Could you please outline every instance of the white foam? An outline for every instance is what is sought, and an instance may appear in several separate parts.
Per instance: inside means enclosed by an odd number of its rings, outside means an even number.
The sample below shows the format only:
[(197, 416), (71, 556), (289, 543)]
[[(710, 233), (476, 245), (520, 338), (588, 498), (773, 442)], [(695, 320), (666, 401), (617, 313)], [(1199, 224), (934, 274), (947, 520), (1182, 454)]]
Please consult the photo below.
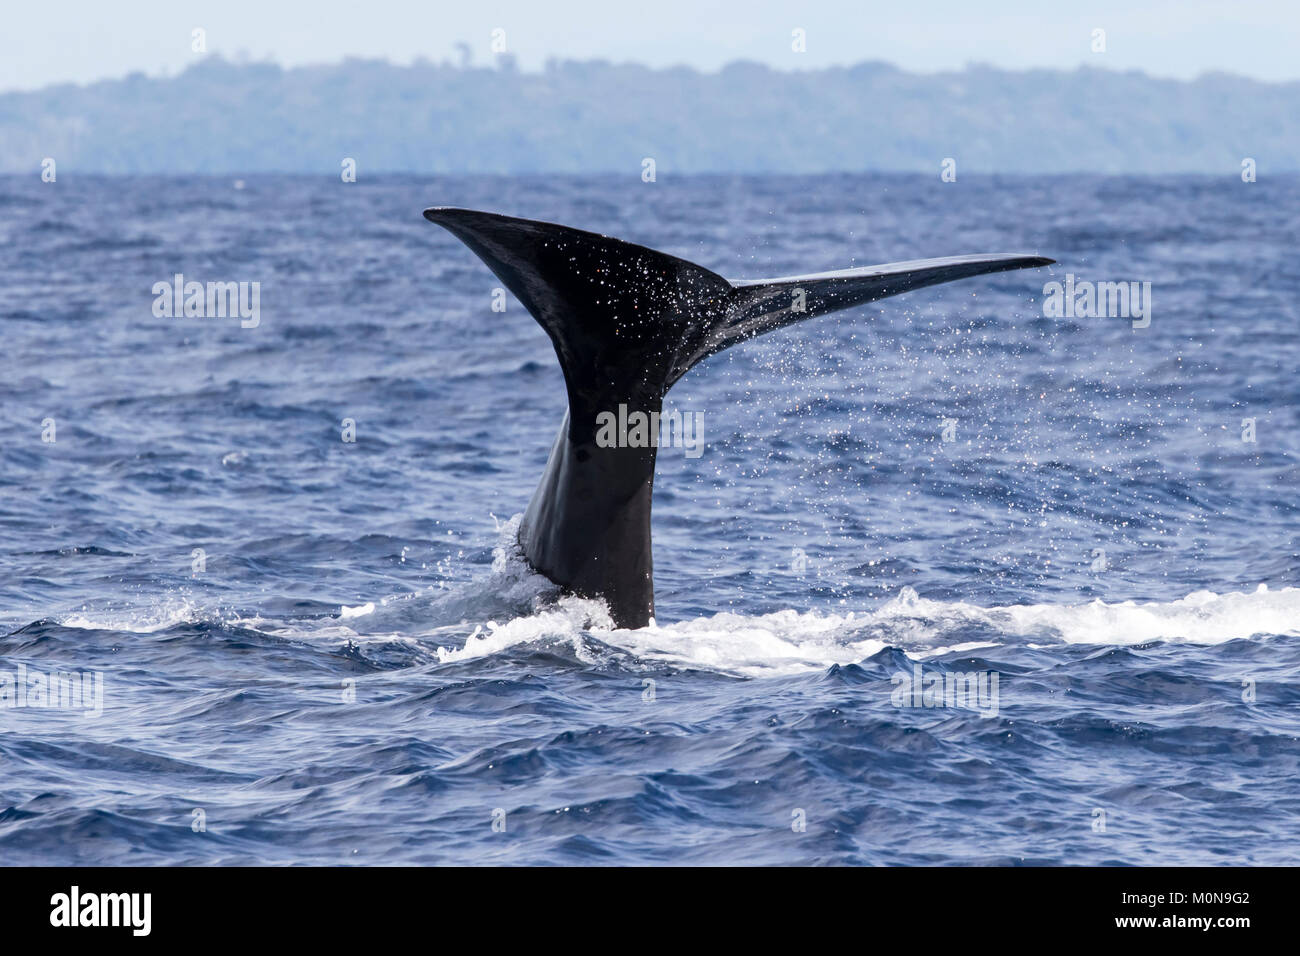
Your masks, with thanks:
[[(914, 660), (1016, 644), (1033, 647), (1055, 644), (1129, 645), (1158, 641), (1211, 645), (1258, 635), (1300, 636), (1300, 587), (1271, 590), (1262, 583), (1255, 591), (1218, 594), (1203, 589), (1173, 601), (991, 606), (922, 598), (910, 587), (877, 608), (837, 613), (790, 609), (762, 615), (728, 613), (637, 629), (616, 629), (603, 602), (567, 597), (547, 602), (537, 611), (500, 624), (490, 621), (438, 625), (418, 634), (403, 625), (393, 633), (361, 635), (342, 622), (370, 616), (392, 598), (341, 607), (337, 617), (313, 623), (252, 620), (231, 622), (267, 631), (324, 640), (403, 641), (436, 648), (440, 662), (457, 662), (498, 654), (519, 646), (550, 641), (567, 642), (584, 661), (593, 653), (591, 638), (642, 659), (751, 677), (795, 674), (863, 661), (888, 646), (902, 649)], [(497, 524), (499, 538), (489, 579), (472, 585), (473, 590), (517, 606), (541, 599), (555, 586), (532, 571), (519, 553), (516, 537), (520, 514)], [(61, 622), (67, 626), (148, 633), (211, 616), (182, 596), (149, 608), (73, 614)], [(437, 646), (444, 639), (456, 640), (472, 628), (474, 632), (460, 648)]]
[(748, 676), (787, 674), (858, 662), (882, 650), (887, 643), (878, 637), (861, 634), (856, 617), (785, 610), (765, 615), (753, 616), (729, 613), (663, 626), (614, 631), (600, 638), (647, 660), (654, 660)]
[[(1039, 646), (1056, 642), (1123, 646), (1162, 640), (1206, 645), (1259, 635), (1300, 635), (1300, 588), (1271, 591), (1264, 584), (1252, 593), (1198, 591), (1172, 602), (1008, 605), (983, 608), (973, 604), (924, 599), (909, 587), (875, 610), (842, 614), (785, 610), (763, 615), (726, 613), (668, 625), (631, 629), (611, 629), (607, 612), (601, 603), (565, 597), (549, 608), (498, 626), (492, 622), (460, 650), (438, 650), (444, 662), (482, 657), (535, 641), (563, 639), (581, 651), (583, 632), (642, 659), (754, 677), (794, 674), (862, 661), (887, 646), (902, 647), (914, 660), (986, 649), (1030, 638)], [(988, 639), (960, 640), (973, 628), (989, 633)]]
[(492, 620), (476, 629), (461, 649), (438, 648), (438, 655), (442, 662), (462, 661), (491, 655), (518, 646), (542, 640), (553, 641), (558, 639), (570, 643), (581, 660), (589, 658), (583, 639), (584, 631), (610, 630), (614, 626), (604, 602), (567, 596), (561, 598), (551, 607), (528, 616), (514, 619), (501, 626)]
[(1213, 644), (1260, 635), (1300, 635), (1300, 588), (1290, 587), (1271, 592), (1263, 583), (1253, 592), (1231, 592), (1220, 595), (1204, 589), (1172, 602), (1121, 602), (1110, 605), (1100, 600), (1078, 605), (1049, 604), (1017, 605), (984, 609), (960, 602), (950, 603), (924, 600), (906, 588), (899, 598), (882, 608), (881, 613), (908, 613), (932, 620), (935, 626), (950, 628), (964, 624), (984, 624), (1010, 636), (1055, 638), (1066, 643), (1124, 645), (1161, 641)]
[(83, 609), (62, 619), (59, 623), (70, 628), (101, 630), (117, 630), (135, 633), (153, 633), (179, 624), (196, 622), (204, 618), (200, 608), (188, 598), (174, 597), (165, 599), (147, 608), (133, 608), (94, 610)]

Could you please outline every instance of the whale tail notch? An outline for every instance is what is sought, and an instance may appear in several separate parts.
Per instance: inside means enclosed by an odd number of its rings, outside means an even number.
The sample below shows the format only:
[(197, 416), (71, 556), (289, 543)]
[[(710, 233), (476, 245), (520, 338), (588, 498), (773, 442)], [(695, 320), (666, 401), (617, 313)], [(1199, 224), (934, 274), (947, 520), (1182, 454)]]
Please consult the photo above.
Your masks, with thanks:
[(476, 254), (536, 319), (552, 340), (566, 383), (569, 409), (519, 531), (524, 554), (536, 569), (569, 591), (605, 600), (618, 627), (643, 627), (654, 614), (650, 528), (650, 505), (656, 447), (606, 447), (597, 441), (598, 418), (621, 407), (658, 416), (665, 393), (694, 365), (732, 345), (803, 320), (932, 285), (979, 275), (1052, 264), (1053, 260), (1031, 255), (980, 255), (920, 260), (775, 279), (730, 281), (703, 266), (642, 246), (566, 226), (464, 209), (441, 207), (425, 209), (425, 218), (448, 229)]

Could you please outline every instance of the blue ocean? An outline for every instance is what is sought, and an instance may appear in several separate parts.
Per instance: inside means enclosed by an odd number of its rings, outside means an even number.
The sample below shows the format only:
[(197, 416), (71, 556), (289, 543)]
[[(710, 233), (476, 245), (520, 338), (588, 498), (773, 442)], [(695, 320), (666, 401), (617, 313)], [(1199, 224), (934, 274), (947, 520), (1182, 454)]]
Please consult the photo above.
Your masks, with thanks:
[[(82, 177), (61, 169), (57, 178), (0, 177), (0, 330), (0, 864), (1300, 864), (1300, 263), (1300, 187), (1294, 180), (1178, 177), (699, 176), (375, 177)], [(700, 423), (698, 453), (661, 448), (654, 495), (656, 620), (646, 629), (616, 629), (600, 602), (560, 594), (521, 559), (514, 535), (566, 408), (562, 377), (548, 336), (471, 252), (420, 212), (450, 204), (564, 223), (657, 248), (742, 280), (936, 256), (1024, 251), (1058, 263), (925, 289), (767, 334), (703, 362), (671, 390), (665, 403)], [(169, 315), (154, 289), (183, 281), (258, 283), (257, 317)], [(1149, 282), (1143, 316), (1048, 314), (1046, 285)]]

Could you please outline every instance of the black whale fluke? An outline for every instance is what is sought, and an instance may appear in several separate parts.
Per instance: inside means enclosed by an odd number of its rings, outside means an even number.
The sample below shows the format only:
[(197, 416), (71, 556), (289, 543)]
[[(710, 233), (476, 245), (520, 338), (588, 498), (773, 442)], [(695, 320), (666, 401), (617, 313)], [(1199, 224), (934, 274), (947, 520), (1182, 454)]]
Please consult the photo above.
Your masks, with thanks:
[(667, 390), (699, 361), (736, 343), (798, 321), (935, 284), (983, 274), (1053, 264), (1053, 259), (1023, 255), (979, 255), (921, 260), (776, 279), (730, 281), (699, 265), (635, 244), (560, 225), (456, 208), (429, 208), (423, 216), (449, 230), (477, 254), (540, 323), (553, 342), (566, 382), (569, 409), (552, 447), (544, 475), (527, 508), (518, 533), (523, 552), (533, 567), (569, 592), (604, 599), (619, 627), (645, 627), (654, 613), (650, 521), (656, 447), (604, 447), (597, 443), (597, 417), (625, 406), (629, 412), (659, 413)]

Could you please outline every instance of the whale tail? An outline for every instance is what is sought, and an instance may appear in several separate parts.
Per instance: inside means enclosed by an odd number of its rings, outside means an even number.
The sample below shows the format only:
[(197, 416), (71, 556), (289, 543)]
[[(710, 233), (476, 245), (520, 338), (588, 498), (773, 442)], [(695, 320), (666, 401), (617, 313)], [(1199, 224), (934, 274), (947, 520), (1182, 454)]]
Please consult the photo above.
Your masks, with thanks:
[(552, 340), (565, 379), (569, 409), (520, 528), (520, 545), (533, 567), (567, 590), (605, 600), (618, 627), (643, 627), (654, 614), (650, 525), (650, 508), (658, 430), (654, 427), (645, 444), (611, 444), (599, 433), (608, 416), (640, 413), (656, 423), (665, 393), (695, 364), (741, 341), (807, 319), (932, 285), (979, 275), (1052, 264), (1051, 258), (1023, 255), (977, 255), (912, 261), (784, 278), (731, 281), (697, 264), (635, 244), (560, 225), (456, 208), (426, 208), (423, 216), (449, 230), (477, 254), (536, 319)]

